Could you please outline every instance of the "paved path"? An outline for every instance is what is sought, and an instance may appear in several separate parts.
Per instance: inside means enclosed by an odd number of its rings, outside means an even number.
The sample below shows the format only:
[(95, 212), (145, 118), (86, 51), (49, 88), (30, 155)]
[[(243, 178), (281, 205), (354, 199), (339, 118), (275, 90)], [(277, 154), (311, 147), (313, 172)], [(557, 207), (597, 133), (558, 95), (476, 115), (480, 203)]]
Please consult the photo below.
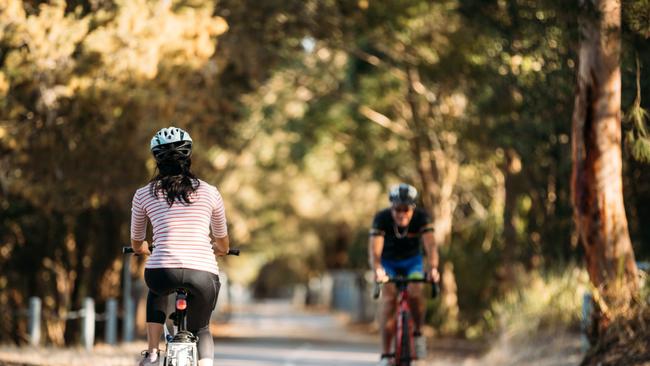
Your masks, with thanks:
[(218, 327), (216, 333), (215, 365), (229, 366), (240, 365), (273, 366), (277, 365), (288, 366), (298, 365), (313, 366), (330, 366), (334, 364), (352, 366), (368, 366), (376, 364), (378, 357), (378, 348), (376, 336), (352, 333), (343, 326), (341, 319), (332, 314), (296, 311), (289, 304), (282, 302), (267, 302), (263, 303), (240, 307), (226, 326)]
[[(215, 336), (215, 366), (366, 366), (375, 365), (378, 358), (378, 336), (349, 330), (340, 317), (331, 314), (306, 311), (295, 311), (287, 302), (267, 302), (244, 306), (238, 306), (229, 323), (217, 325), (213, 332)], [(553, 334), (530, 344), (498, 341), (488, 354), (478, 357), (476, 348), (464, 341), (436, 339), (432, 341), (428, 359), (417, 366), (490, 366), (494, 365), (521, 366), (571, 366), (579, 364), (581, 358), (579, 337), (568, 334)], [(135, 366), (140, 350), (147, 348), (143, 340), (118, 346), (96, 345), (92, 352), (78, 348), (39, 348), (0, 346), (0, 365), (43, 365), (82, 366), (91, 365), (114, 366)]]
[[(294, 310), (288, 302), (267, 302), (237, 307), (228, 324), (217, 324), (213, 332), (215, 336), (215, 366), (265, 366), (278, 365), (287, 366), (294, 365), (317, 366), (333, 365), (348, 366), (367, 366), (376, 364), (378, 350), (376, 336), (351, 332), (344, 326), (341, 318), (329, 313), (320, 313)], [(0, 346), (0, 365), (60, 365), (64, 366), (93, 365), (134, 366), (138, 358), (140, 351), (146, 348), (146, 343), (141, 340), (137, 342), (115, 346), (97, 345), (90, 352), (80, 348), (22, 347)]]

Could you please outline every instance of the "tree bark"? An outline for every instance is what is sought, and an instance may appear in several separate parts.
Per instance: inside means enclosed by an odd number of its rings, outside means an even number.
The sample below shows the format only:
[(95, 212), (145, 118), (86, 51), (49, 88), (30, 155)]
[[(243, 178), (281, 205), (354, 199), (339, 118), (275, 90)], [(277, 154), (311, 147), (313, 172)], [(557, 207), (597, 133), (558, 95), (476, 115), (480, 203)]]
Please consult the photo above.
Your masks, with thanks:
[[(422, 186), (422, 198), (425, 208), (431, 215), (434, 230), (433, 235), (438, 246), (450, 245), (453, 219), (453, 214), (456, 204), (453, 194), (459, 171), (459, 164), (454, 149), (453, 143), (449, 143), (446, 150), (438, 138), (433, 125), (426, 124), (428, 120), (424, 118), (426, 106), (423, 106), (415, 90), (414, 84), (419, 82), (419, 76), (415, 68), (409, 67), (406, 72), (408, 84), (407, 88), (408, 116), (413, 134), (411, 138), (411, 149)], [(457, 288), (452, 266), (446, 266), (439, 268), (443, 276), (441, 292), (441, 297), (445, 315), (445, 322), (441, 329), (452, 334), (457, 330), (459, 309), (457, 299)]]
[(505, 194), (503, 216), (503, 231), (504, 247), (500, 273), (501, 287), (503, 291), (509, 290), (515, 283), (516, 277), (515, 265), (518, 260), (516, 220), (517, 214), (517, 202), (521, 189), (521, 160), (515, 149), (507, 149), (505, 152), (505, 160), (503, 168)]
[(637, 272), (624, 207), (622, 185), (621, 124), (621, 78), (619, 57), (621, 45), (621, 17), (620, 0), (587, 0), (582, 2), (580, 21), (581, 36), (576, 96), (572, 124), (572, 199), (576, 228), (585, 251), (586, 263), (591, 281), (596, 291), (598, 331), (600, 335), (614, 315), (611, 310), (629, 305), (634, 295), (638, 291)]
[(449, 244), (451, 237), (453, 214), (456, 204), (452, 196), (457, 180), (459, 168), (459, 164), (453, 150), (456, 146), (450, 146), (446, 149), (433, 130), (434, 126), (427, 125), (422, 107), (414, 87), (414, 83), (419, 82), (419, 76), (415, 68), (407, 68), (408, 93), (407, 98), (409, 106), (409, 115), (412, 126), (413, 136), (411, 140), (411, 149), (417, 165), (417, 169), (423, 189), (422, 198), (426, 209), (431, 213), (434, 227), (434, 236), (438, 245)]

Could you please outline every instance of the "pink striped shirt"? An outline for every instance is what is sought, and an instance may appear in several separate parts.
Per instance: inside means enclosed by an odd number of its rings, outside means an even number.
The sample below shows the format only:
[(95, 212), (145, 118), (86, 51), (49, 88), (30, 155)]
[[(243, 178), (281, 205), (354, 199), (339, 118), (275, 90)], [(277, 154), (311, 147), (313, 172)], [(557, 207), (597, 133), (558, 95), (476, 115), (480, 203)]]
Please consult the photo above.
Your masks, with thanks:
[(212, 272), (218, 275), (219, 271), (210, 236), (210, 230), (213, 237), (220, 238), (227, 236), (225, 211), (221, 195), (215, 187), (201, 180), (197, 191), (190, 196), (191, 204), (187, 205), (177, 202), (170, 207), (165, 198), (164, 193), (159, 193), (157, 198), (151, 195), (149, 185), (139, 188), (134, 195), (132, 203), (131, 236), (133, 240), (145, 240), (148, 217), (153, 227), (153, 243), (156, 247), (152, 254), (148, 259), (145, 268), (185, 268)]

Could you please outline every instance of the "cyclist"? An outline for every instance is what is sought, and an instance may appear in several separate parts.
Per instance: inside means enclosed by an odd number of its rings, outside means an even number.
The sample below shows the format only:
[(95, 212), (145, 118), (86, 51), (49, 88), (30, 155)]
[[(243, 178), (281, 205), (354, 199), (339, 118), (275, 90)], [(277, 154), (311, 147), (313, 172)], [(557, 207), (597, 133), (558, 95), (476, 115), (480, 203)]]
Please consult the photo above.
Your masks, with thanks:
[[(389, 195), (391, 206), (378, 212), (373, 219), (369, 242), (369, 260), (371, 268), (374, 272), (375, 281), (386, 282), (391, 276), (402, 275), (411, 278), (422, 278), (424, 274), (422, 242), (427, 255), (427, 274), (434, 283), (439, 281), (437, 244), (434, 239), (432, 222), (426, 212), (416, 207), (417, 191), (413, 186), (402, 183), (391, 188)], [(397, 289), (393, 284), (386, 284), (384, 288), (379, 319), (382, 337), (382, 353), (379, 365), (390, 365), (391, 347), (396, 328), (395, 318)], [(414, 339), (417, 357), (423, 360), (426, 356), (426, 342), (421, 333), (421, 328), (424, 322), (425, 302), (423, 298), (423, 283), (410, 283), (408, 290), (415, 328)]]
[[(150, 255), (145, 266), (145, 281), (149, 289), (147, 300), (147, 329), (148, 349), (144, 351), (140, 366), (159, 364), (159, 344), (167, 314), (169, 294), (180, 287), (189, 289), (187, 321), (187, 329), (198, 337), (198, 348), (199, 366), (209, 366), (213, 364), (214, 344), (209, 329), (211, 313), (215, 307), (220, 287), (218, 266), (215, 255), (226, 255), (229, 249), (225, 212), (221, 195), (215, 187), (197, 178), (191, 171), (192, 139), (186, 131), (175, 127), (162, 128), (153, 136), (150, 147), (157, 165), (157, 175), (145, 186), (137, 189), (132, 202), (131, 233), (131, 245), (137, 254)], [(145, 239), (148, 218), (153, 228), (153, 243), (156, 247), (152, 254)]]

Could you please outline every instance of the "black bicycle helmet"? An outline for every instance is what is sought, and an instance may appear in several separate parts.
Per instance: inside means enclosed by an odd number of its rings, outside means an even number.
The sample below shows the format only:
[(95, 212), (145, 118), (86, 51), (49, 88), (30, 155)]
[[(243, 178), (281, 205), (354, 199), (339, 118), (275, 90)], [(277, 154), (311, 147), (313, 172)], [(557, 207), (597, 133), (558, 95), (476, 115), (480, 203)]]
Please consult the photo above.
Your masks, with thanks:
[(399, 184), (394, 186), (390, 189), (389, 196), (389, 201), (394, 205), (410, 205), (415, 206), (418, 192), (416, 188), (408, 184), (404, 183)]

